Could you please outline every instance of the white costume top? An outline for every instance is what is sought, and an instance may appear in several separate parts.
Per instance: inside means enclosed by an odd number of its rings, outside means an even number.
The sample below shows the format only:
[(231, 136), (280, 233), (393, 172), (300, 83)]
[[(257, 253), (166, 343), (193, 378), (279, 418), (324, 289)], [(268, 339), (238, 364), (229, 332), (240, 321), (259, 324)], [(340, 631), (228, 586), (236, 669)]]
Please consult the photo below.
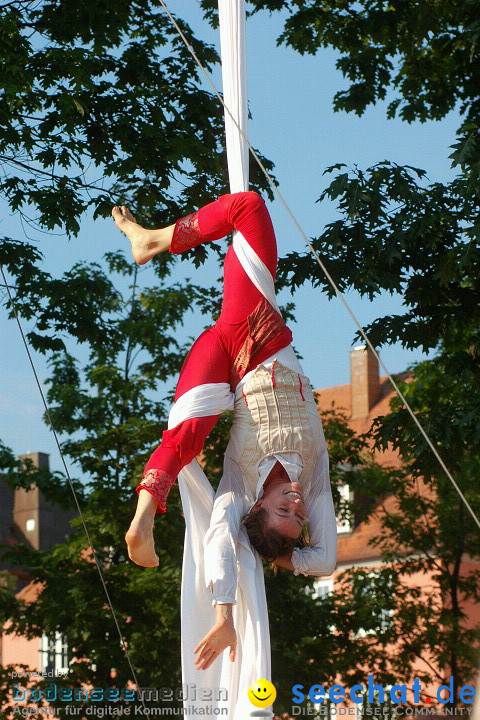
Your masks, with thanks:
[[(299, 482), (304, 486), (305, 502), (308, 517), (309, 547), (294, 549), (292, 556), (295, 574), (314, 575), (329, 575), (334, 571), (336, 560), (336, 521), (329, 479), (328, 453), (312, 392), (290, 345), (249, 373), (237, 387), (235, 395), (235, 410), (239, 409), (245, 417), (235, 421), (231, 430), (230, 442), (226, 452), (223, 475), (217, 491), (210, 526), (204, 540), (205, 558), (205, 580), (212, 593), (212, 604), (235, 603), (237, 580), (236, 545), (241, 532), (246, 533), (240, 522), (263, 493), (263, 484), (277, 460), (281, 462), (292, 482)], [(303, 449), (308, 453), (308, 459), (314, 454), (315, 466), (305, 479), (304, 464), (299, 453), (283, 450), (293, 441), (289, 438), (285, 441), (286, 428), (283, 428), (283, 438), (278, 436), (278, 427), (264, 428), (263, 433), (274, 436), (266, 446), (281, 452), (266, 455), (258, 465), (256, 461), (262, 454), (255, 437), (252, 442), (245, 437), (245, 431), (251, 429), (256, 435), (257, 429), (252, 424), (251, 416), (245, 403), (244, 389), (259, 370), (264, 370), (271, 374), (274, 361), (276, 365), (277, 384), (280, 367), (295, 371), (289, 375), (303, 377), (303, 392), (307, 418), (317, 425), (313, 449), (309, 446)], [(263, 400), (271, 405), (280, 403), (280, 415), (283, 415), (282, 403), (292, 405), (292, 397), (279, 392), (274, 399), (271, 394)], [(287, 417), (288, 431), (293, 421)], [(249, 455), (248, 446), (255, 444), (253, 448)], [(279, 356), (283, 356), (283, 362), (279, 365)], [(259, 401), (257, 386), (255, 400)], [(246, 467), (251, 467), (251, 472), (246, 473)], [(276, 412), (272, 417), (276, 425)]]

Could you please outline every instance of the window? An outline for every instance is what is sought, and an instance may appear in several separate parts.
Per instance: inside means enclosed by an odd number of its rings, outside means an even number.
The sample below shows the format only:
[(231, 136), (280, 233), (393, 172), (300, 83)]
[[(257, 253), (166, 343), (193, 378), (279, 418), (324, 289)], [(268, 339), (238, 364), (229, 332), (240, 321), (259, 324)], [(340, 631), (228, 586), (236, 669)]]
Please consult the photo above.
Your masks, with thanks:
[[(339, 485), (339, 488), (338, 488), (342, 505), (348, 503), (352, 502), (352, 495), (349, 484)], [(337, 520), (337, 533), (348, 533), (352, 531), (352, 526), (350, 521), (346, 519)]]
[(52, 636), (43, 635), (41, 639), (40, 662), (42, 672), (48, 673), (50, 677), (68, 672), (69, 658), (68, 648), (65, 638), (57, 632)]
[(322, 598), (328, 595), (333, 592), (333, 578), (320, 578), (315, 581), (311, 594), (312, 598)]
[[(326, 577), (324, 578), (317, 578), (314, 584), (311, 588), (309, 594), (312, 599), (318, 599), (322, 601), (334, 592), (334, 582), (332, 577)], [(330, 625), (329, 628), (332, 633), (336, 630), (334, 625)]]

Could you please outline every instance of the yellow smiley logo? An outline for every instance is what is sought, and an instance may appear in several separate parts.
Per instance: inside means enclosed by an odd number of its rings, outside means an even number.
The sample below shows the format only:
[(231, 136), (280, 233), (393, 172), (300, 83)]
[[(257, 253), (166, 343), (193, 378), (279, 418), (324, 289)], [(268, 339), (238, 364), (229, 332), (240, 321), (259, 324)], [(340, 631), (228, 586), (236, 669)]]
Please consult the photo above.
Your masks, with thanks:
[(263, 708), (271, 705), (276, 700), (276, 690), (273, 684), (264, 678), (261, 678), (251, 685), (248, 691), (248, 698), (253, 705), (259, 708)]

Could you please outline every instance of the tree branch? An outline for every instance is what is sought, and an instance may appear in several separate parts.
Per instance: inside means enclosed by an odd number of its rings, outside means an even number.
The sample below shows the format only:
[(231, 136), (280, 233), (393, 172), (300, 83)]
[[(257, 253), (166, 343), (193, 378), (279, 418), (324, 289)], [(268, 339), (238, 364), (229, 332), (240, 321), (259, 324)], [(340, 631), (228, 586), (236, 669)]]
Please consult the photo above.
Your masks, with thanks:
[[(34, 0), (11, 0), (13, 1), (0, 5), (0, 10), (13, 6), (18, 5), (27, 5), (32, 4), (36, 1)], [(26, 8), (22, 8), (23, 10)]]
[[(4, 160), (6, 162), (12, 163), (21, 167), (31, 173), (37, 173), (46, 176), (51, 179), (61, 180), (64, 178), (57, 175), (54, 175), (44, 170), (37, 168), (33, 168), (15, 159), (6, 156), (0, 155), (0, 160)], [(91, 189), (108, 194), (110, 197), (115, 198), (111, 192), (111, 191), (99, 188), (95, 185), (82, 183), (74, 178), (68, 178), (68, 181), (78, 187)]]

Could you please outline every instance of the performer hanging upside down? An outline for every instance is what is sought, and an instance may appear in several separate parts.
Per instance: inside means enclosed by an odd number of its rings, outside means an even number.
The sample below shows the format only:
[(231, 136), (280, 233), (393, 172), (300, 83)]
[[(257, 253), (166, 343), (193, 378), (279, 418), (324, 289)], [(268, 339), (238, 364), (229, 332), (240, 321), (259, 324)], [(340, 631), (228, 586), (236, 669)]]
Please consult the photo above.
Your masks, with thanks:
[[(231, 246), (225, 256), (223, 305), (219, 319), (197, 339), (184, 362), (175, 394), (175, 402), (187, 400), (196, 387), (227, 382), (235, 396), (234, 421), (225, 457), (224, 475), (218, 489), (208, 535), (205, 539), (206, 572), (218, 618), (217, 624), (199, 645), (199, 667), (207, 668), (227, 645), (221, 631), (222, 618), (231, 624), (230, 606), (235, 603), (236, 571), (235, 546), (241, 526), (245, 528), (251, 543), (261, 556), (297, 574), (327, 575), (334, 571), (336, 557), (336, 524), (328, 473), (328, 456), (323, 432), (310, 385), (291, 346), (292, 334), (281, 316), (251, 279), (252, 274)], [(263, 199), (256, 192), (240, 192), (223, 196), (164, 229), (148, 230), (138, 225), (126, 207), (114, 207), (112, 212), (116, 225), (130, 238), (134, 260), (143, 265), (161, 251), (180, 253), (201, 243), (220, 239), (236, 228), (256, 255), (256, 262), (275, 279), (277, 260), (276, 240), (271, 220)], [(158, 565), (153, 538), (153, 524), (156, 513), (165, 513), (168, 494), (180, 471), (201, 452), (205, 440), (219, 418), (219, 414), (186, 419), (163, 433), (162, 441), (147, 463), (139, 486), (137, 510), (126, 537), (130, 559), (146, 568)], [(307, 521), (310, 545), (304, 548), (302, 532)]]

